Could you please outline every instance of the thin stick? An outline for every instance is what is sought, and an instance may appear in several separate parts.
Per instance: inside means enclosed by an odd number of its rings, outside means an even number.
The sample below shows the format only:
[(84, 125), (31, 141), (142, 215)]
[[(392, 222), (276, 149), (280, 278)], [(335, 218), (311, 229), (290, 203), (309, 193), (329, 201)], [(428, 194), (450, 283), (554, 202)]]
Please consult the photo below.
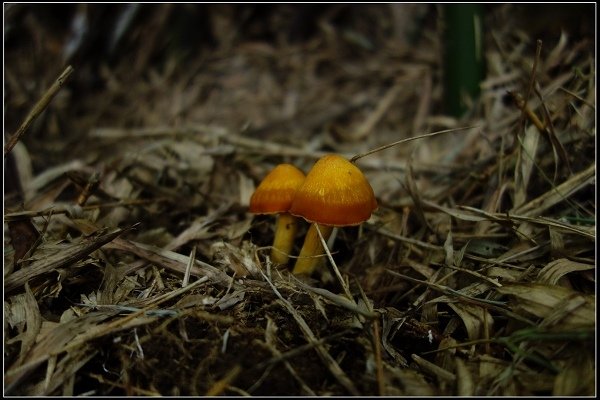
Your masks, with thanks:
[(318, 235), (320, 239), (322, 245), (325, 250), (328, 257), (332, 265), (334, 271), (339, 282), (343, 289), (345, 294), (349, 300), (355, 303), (351, 293), (344, 280), (335, 262), (320, 230), (318, 224), (315, 224)]
[(69, 65), (61, 74), (48, 90), (47, 90), (34, 106), (15, 133), (10, 137), (5, 146), (4, 151), (4, 158), (9, 153), (19, 140), (21, 136), (25, 133), (30, 126), (43, 111), (58, 92), (64, 85), (67, 79), (74, 70), (72, 66)]
[(235, 364), (233, 368), (226, 373), (224, 377), (213, 384), (206, 393), (205, 396), (217, 396), (221, 394), (228, 387), (232, 381), (234, 381), (237, 376), (242, 370), (240, 365)]
[(52, 206), (46, 209), (37, 211), (23, 211), (4, 214), (4, 221), (7, 222), (22, 219), (26, 219), (50, 215), (67, 214), (77, 211), (76, 207), (80, 207), (81, 210), (86, 211), (104, 208), (119, 207), (124, 207), (164, 202), (168, 201), (169, 199), (165, 197), (160, 198), (150, 199), (141, 199), (125, 200), (127, 199), (109, 203), (103, 203), (80, 206), (65, 205), (64, 208), (56, 208)]
[(373, 335), (374, 349), (375, 355), (378, 387), (379, 396), (385, 396), (385, 389), (384, 372), (382, 360), (381, 344), (381, 337), (379, 327), (379, 323), (378, 319), (374, 319), (372, 323), (373, 323)]
[[(536, 55), (533, 62), (531, 74), (526, 94), (523, 100), (523, 108), (521, 108), (522, 111), (519, 123), (520, 129), (514, 134), (518, 134), (524, 130), (526, 117), (526, 110), (525, 108), (533, 90), (535, 83), (535, 77), (537, 68), (541, 54), (542, 42), (539, 38), (536, 43)], [(517, 141), (515, 141), (516, 146)]]
[(434, 136), (439, 135), (444, 133), (455, 132), (475, 128), (478, 126), (467, 126), (469, 127), (454, 128), (435, 132), (421, 135), (404, 139), (384, 145), (369, 151), (365, 153), (354, 155), (349, 161), (353, 163), (359, 159), (372, 154), (389, 148), (403, 143), (415, 140)]
[(196, 252), (197, 247), (195, 246), (194, 246), (189, 257), (190, 259), (186, 267), (183, 280), (182, 283), (182, 287), (188, 286), (192, 266), (194, 263)]

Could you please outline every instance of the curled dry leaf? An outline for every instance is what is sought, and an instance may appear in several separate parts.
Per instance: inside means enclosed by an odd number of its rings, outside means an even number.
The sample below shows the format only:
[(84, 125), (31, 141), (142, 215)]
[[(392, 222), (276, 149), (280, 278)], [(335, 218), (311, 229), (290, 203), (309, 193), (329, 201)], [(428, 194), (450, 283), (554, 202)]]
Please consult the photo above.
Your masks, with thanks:
[(588, 264), (572, 261), (568, 259), (562, 258), (561, 259), (555, 260), (549, 263), (539, 271), (537, 278), (538, 282), (551, 285), (557, 284), (561, 277), (573, 272), (592, 270), (596, 266)]
[[(546, 318), (550, 316), (559, 308), (565, 310), (564, 314), (555, 319), (554, 324), (556, 327), (564, 330), (594, 325), (596, 317), (594, 296), (584, 295), (576, 291), (558, 286), (535, 283), (528, 284), (524, 283), (511, 283), (495, 289), (500, 293), (510, 296), (512, 299), (512, 307), (514, 311), (520, 314), (532, 315), (539, 318)], [(568, 308), (569, 302), (579, 305), (573, 309)]]
[(492, 332), (493, 318), (489, 311), (482, 307), (464, 303), (453, 303), (451, 302), (447, 305), (452, 308), (461, 319), (466, 329), (470, 340), (474, 340), (484, 338), (490, 334), (486, 335), (485, 332)]
[(25, 255), (29, 253), (33, 246), (37, 241), (40, 236), (40, 234), (34, 225), (31, 219), (21, 219), (14, 221), (9, 221), (8, 223), (9, 235), (11, 240), (11, 244), (14, 249), (14, 265), (16, 265)]

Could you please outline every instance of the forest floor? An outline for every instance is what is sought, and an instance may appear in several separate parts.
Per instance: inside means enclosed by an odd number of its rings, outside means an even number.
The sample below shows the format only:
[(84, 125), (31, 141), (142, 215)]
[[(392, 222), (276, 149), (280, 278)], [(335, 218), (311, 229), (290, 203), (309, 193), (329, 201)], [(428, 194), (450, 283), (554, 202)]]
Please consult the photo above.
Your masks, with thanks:
[[(596, 392), (596, 314), (595, 61), (594, 12), (535, 11), (535, 5), (499, 4), (486, 6), (482, 23), (485, 75), (479, 96), (459, 118), (444, 111), (442, 7), (431, 4), (315, 5), (142, 4), (82, 5), (5, 4), (4, 122), (5, 126), (4, 203), (4, 395), (195, 396), (385, 396), (593, 396)], [(316, 160), (329, 153), (360, 157), (355, 162), (372, 186), (379, 206), (362, 225), (337, 228), (328, 242), (330, 254), (311, 277), (298, 276), (270, 259), (276, 216), (249, 213), (249, 199), (261, 180), (279, 163), (291, 163), (307, 173)], [(301, 222), (292, 256), (297, 254), (309, 224)]]

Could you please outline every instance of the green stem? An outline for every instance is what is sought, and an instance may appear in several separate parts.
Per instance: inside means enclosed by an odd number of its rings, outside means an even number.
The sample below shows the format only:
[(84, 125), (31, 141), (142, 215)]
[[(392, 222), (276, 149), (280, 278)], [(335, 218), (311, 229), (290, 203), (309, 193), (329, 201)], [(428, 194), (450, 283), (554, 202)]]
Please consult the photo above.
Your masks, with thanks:
[(483, 6), (480, 4), (465, 3), (461, 4), (449, 4), (444, 6), (444, 42), (445, 46), (444, 53), (444, 95), (447, 112), (454, 116), (459, 117), (463, 115), (467, 109), (469, 102), (468, 98), (474, 99), (479, 95), (480, 83), (484, 76), (483, 41), (482, 25)]

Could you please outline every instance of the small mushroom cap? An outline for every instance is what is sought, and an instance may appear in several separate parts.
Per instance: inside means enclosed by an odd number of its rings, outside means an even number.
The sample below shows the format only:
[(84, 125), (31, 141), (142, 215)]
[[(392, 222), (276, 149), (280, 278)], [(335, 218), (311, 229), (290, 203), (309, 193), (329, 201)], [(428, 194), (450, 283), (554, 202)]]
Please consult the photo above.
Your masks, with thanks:
[(256, 214), (271, 214), (287, 212), (290, 207), (295, 194), (297, 190), (302, 184), (305, 179), (305, 175), (301, 170), (290, 164), (280, 164), (273, 169), (263, 180), (259, 185), (251, 197), (249, 207), (249, 211)]
[(360, 169), (343, 157), (333, 154), (329, 154), (317, 161), (296, 193), (289, 212), (293, 215), (300, 216), (309, 221), (325, 225), (340, 226), (357, 225), (369, 219), (372, 213), (377, 207), (377, 202), (372, 188)]

